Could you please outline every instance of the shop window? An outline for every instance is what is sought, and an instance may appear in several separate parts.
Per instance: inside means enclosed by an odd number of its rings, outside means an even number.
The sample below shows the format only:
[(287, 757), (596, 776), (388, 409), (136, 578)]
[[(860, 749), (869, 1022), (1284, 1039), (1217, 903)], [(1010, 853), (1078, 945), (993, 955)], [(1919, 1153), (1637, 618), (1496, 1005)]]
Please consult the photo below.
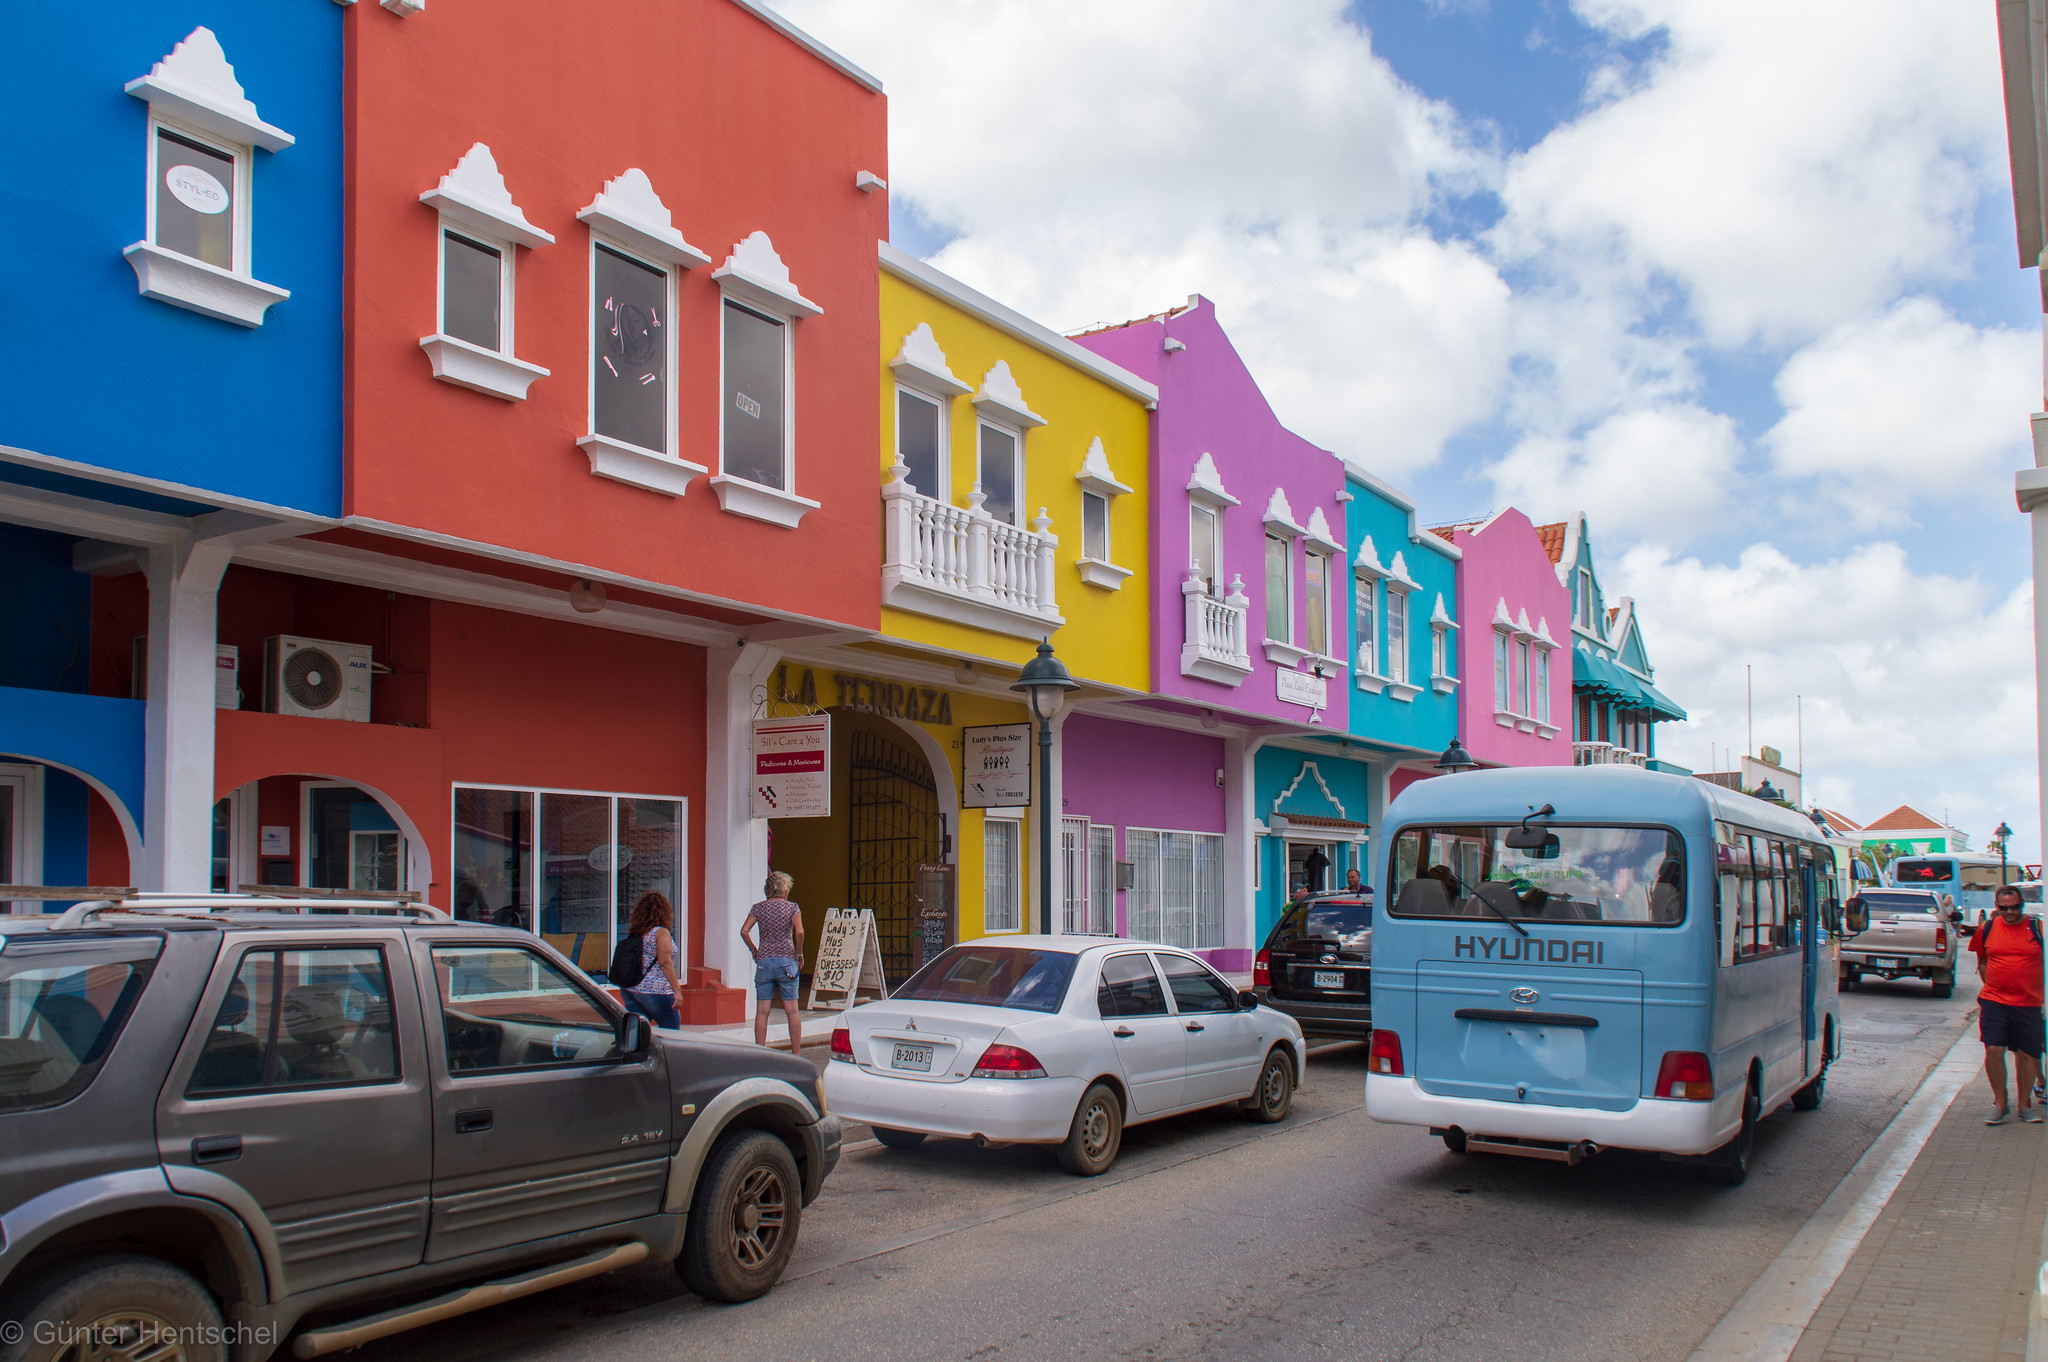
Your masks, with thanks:
[(1112, 826), (1092, 825), (1089, 829), (1089, 901), (1086, 931), (1093, 934), (1111, 935), (1115, 933), (1115, 830)]
[(984, 818), (984, 928), (988, 933), (1022, 931), (1021, 857), (1022, 824), (1014, 819)]
[(978, 484), (984, 498), (982, 508), (992, 519), (1015, 526), (1022, 527), (1021, 504), (1022, 473), (1021, 460), (1022, 441), (1018, 432), (983, 420), (979, 426)]
[(597, 435), (660, 456), (672, 451), (672, 408), (669, 379), (674, 348), (671, 271), (600, 241), (592, 242), (592, 348), (591, 393), (593, 430)]
[(908, 470), (904, 478), (914, 490), (927, 497), (950, 503), (950, 485), (946, 433), (946, 404), (923, 393), (900, 386), (897, 390), (897, 455)]
[(1063, 817), (1061, 821), (1061, 861), (1064, 887), (1061, 932), (1071, 934), (1087, 931), (1090, 898), (1091, 867), (1089, 853), (1089, 821), (1085, 818)]
[(246, 234), (239, 224), (244, 151), (210, 143), (160, 124), (156, 127), (150, 243), (229, 272), (235, 271), (238, 257), (246, 253)]
[[(30, 764), (0, 764), (0, 883), (36, 885), (43, 883), (41, 862), (42, 856), (43, 767)], [(38, 901), (25, 900), (0, 903), (0, 912), (40, 912), (44, 906)]]
[(589, 973), (603, 971), (639, 897), (651, 890), (665, 895), (673, 912), (672, 934), (686, 940), (684, 885), (686, 881), (685, 801), (678, 798), (459, 785), (454, 789), (453, 906), (457, 919), (492, 922), (537, 933)]
[(1208, 949), (1222, 946), (1223, 836), (1162, 830), (1126, 829), (1126, 849), (1134, 865), (1134, 884), (1127, 898), (1129, 937), (1187, 949)]
[(1292, 643), (1292, 594), (1290, 541), (1284, 536), (1269, 534), (1265, 536), (1265, 638), (1283, 643)]
[(410, 887), (406, 881), (407, 846), (395, 820), (373, 796), (352, 785), (308, 781), (303, 787), (300, 883), (311, 888), (380, 892), (402, 891)]

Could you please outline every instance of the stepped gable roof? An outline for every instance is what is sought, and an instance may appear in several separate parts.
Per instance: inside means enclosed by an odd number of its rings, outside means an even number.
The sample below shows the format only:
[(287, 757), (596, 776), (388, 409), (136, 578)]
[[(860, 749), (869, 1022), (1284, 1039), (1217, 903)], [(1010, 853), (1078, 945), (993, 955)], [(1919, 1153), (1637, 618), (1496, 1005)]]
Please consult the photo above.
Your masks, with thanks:
[(1120, 330), (1137, 325), (1156, 322), (1162, 323), (1188, 311), (1196, 304), (1198, 298), (1192, 297), (1184, 305), (1134, 319), (1118, 322), (1101, 323), (1078, 330), (1064, 333), (1069, 340), (1105, 332)]
[(1539, 540), (1552, 563), (1560, 563), (1566, 539), (1567, 521), (1535, 526)]
[(1840, 832), (1860, 831), (1862, 826), (1847, 816), (1838, 812), (1824, 807), (1816, 806), (1816, 810), (1833, 830)]
[(1940, 820), (1929, 816), (1907, 805), (1902, 805), (1859, 829), (1865, 832), (1895, 830), (1912, 830), (1938, 828), (1945, 826)]

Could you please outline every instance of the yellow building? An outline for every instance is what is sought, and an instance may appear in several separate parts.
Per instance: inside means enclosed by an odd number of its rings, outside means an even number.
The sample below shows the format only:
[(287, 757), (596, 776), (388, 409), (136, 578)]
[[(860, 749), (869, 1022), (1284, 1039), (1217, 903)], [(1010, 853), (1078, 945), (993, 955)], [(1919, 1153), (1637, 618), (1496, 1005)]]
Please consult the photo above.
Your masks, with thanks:
[[(795, 875), (813, 951), (826, 907), (873, 908), (892, 985), (923, 961), (928, 943), (1038, 929), (1038, 750), (1025, 703), (1010, 687), (1040, 641), (1049, 640), (1081, 689), (1076, 696), (1142, 696), (1151, 690), (1147, 478), (1152, 385), (885, 243), (880, 248), (878, 508), (884, 526), (881, 637), (821, 644), (791, 640), (764, 681), (764, 711), (831, 715), (831, 816), (768, 819), (767, 864)], [(1055, 846), (1055, 880), (1087, 849)], [(1054, 757), (1054, 807), (1059, 807), (1060, 760)]]

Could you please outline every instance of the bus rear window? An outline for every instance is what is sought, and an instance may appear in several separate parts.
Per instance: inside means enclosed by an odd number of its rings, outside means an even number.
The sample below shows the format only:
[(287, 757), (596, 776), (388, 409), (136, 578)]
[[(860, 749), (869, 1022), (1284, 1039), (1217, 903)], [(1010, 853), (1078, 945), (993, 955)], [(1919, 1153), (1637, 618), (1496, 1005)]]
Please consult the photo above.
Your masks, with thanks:
[(1408, 828), (1396, 837), (1388, 905), (1391, 916), (1413, 918), (1508, 918), (1521, 921), (1592, 921), (1664, 926), (1683, 922), (1685, 915), (1685, 862), (1683, 841), (1677, 834), (1661, 828), (1551, 826), (1552, 841), (1542, 848), (1518, 849), (1505, 844), (1515, 824)]
[(1945, 883), (1953, 877), (1952, 864), (1946, 861), (1924, 860), (1903, 860), (1895, 863), (1892, 869), (1894, 881), (1899, 884)]

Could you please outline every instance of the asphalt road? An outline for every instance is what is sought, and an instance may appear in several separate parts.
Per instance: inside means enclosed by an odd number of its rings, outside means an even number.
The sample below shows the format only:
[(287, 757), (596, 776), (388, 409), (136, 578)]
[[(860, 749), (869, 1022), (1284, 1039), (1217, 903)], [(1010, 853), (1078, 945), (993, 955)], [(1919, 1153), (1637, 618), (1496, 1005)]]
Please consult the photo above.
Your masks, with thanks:
[(1058, 1359), (1078, 1358), (1684, 1359), (1777, 1253), (1902, 1105), (1974, 1010), (1974, 980), (1952, 1000), (1933, 1001), (1924, 984), (1874, 984), (1843, 997), (1846, 1045), (1819, 1112), (1780, 1110), (1761, 1124), (1750, 1180), (1740, 1189), (1714, 1188), (1652, 1157), (1610, 1150), (1574, 1168), (1498, 1156), (1453, 1157), (1423, 1131), (1375, 1125), (1363, 1114), (1364, 1047), (1339, 1045), (1316, 1051), (1289, 1122), (1255, 1127), (1230, 1108), (1129, 1130), (1119, 1163), (1100, 1180), (1070, 1178), (1044, 1149), (933, 1141), (907, 1152), (856, 1142), (802, 1221), (798, 1251), (781, 1286), (742, 1307), (711, 1306), (681, 1290), (670, 1268), (645, 1265), (371, 1345), (355, 1355), (362, 1362), (467, 1362), (471, 1359)]

